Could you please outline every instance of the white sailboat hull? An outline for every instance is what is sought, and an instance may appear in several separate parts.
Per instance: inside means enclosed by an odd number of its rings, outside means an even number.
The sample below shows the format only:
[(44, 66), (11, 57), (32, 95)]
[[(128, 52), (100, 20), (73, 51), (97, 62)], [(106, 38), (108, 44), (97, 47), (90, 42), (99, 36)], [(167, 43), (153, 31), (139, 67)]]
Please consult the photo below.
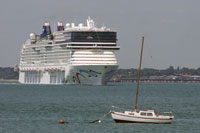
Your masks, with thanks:
[(154, 116), (144, 116), (130, 115), (126, 113), (116, 112), (111, 112), (111, 115), (113, 119), (116, 123), (147, 123), (162, 124), (168, 124), (172, 123), (173, 117), (174, 116), (169, 117), (171, 116), (160, 116), (162, 115)]

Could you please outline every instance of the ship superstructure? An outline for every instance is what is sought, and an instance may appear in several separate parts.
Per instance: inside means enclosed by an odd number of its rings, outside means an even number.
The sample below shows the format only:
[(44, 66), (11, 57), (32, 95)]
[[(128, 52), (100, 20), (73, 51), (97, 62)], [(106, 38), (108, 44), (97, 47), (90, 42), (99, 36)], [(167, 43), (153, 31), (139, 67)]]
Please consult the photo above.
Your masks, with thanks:
[(97, 28), (93, 20), (89, 17), (87, 20), (87, 25), (80, 24), (76, 27), (74, 23), (67, 23), (65, 27), (62, 22), (58, 22), (57, 29), (58, 30), (51, 34), (51, 28), (49, 23), (45, 22), (43, 26), (43, 30), (42, 34), (38, 35), (31, 33), (30, 35), (30, 39), (23, 44), (22, 46), (20, 62), (19, 71), (20, 69), (19, 78), (19, 82), (27, 84), (65, 84), (63, 83), (72, 84), (88, 84), (99, 85), (106, 84), (112, 75), (114, 71), (118, 68), (118, 64), (114, 52), (120, 48), (117, 44), (117, 32), (109, 29), (105, 27)]

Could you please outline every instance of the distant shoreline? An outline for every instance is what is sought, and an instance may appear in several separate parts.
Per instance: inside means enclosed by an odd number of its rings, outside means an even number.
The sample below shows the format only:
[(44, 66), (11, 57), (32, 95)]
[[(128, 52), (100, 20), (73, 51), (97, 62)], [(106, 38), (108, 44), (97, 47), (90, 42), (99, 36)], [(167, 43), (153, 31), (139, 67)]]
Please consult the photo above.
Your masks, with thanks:
[(11, 82), (18, 82), (18, 79), (0, 79), (0, 81)]
[[(142, 80), (139, 82), (146, 83), (200, 83), (200, 81), (190, 80)], [(110, 83), (114, 82), (112, 83), (137, 83), (137, 80), (119, 80), (117, 81), (109, 81)]]

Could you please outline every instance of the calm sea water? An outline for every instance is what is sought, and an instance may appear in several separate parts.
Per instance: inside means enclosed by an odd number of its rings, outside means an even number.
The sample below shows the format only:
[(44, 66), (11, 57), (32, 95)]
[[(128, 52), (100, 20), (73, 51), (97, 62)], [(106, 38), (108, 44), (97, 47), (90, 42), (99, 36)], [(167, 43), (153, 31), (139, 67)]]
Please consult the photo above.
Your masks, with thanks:
[[(0, 82), (0, 132), (5, 133), (50, 133), (69, 132), (84, 133), (82, 132), (91, 133), (114, 133), (144, 132), (150, 132), (154, 133), (167, 132), (200, 132), (200, 84), (170, 83), (149, 83), (141, 84), (141, 88), (139, 92), (139, 109), (153, 109), (159, 112), (163, 112), (170, 111), (174, 112), (175, 119), (172, 124), (120, 124), (116, 124), (112, 119), (110, 115), (103, 119), (101, 123), (89, 123), (89, 122), (97, 119), (111, 110), (111, 106), (113, 105), (133, 110), (134, 104), (136, 83), (125, 83), (121, 84), (117, 83), (104, 86), (90, 86), (68, 85), (27, 85), (6, 83)], [(70, 122), (67, 124), (58, 124), (61, 119)]]

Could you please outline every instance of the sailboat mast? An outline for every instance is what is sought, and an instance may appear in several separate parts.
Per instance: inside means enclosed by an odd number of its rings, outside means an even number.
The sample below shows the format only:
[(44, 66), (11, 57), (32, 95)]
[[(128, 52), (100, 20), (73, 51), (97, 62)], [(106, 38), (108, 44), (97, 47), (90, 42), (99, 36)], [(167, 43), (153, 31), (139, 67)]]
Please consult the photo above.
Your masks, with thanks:
[(140, 57), (140, 62), (138, 72), (138, 78), (137, 83), (136, 94), (135, 107), (135, 111), (137, 111), (138, 95), (138, 92), (140, 80), (141, 67), (142, 61), (143, 49), (144, 39), (144, 35), (142, 38), (142, 43)]

